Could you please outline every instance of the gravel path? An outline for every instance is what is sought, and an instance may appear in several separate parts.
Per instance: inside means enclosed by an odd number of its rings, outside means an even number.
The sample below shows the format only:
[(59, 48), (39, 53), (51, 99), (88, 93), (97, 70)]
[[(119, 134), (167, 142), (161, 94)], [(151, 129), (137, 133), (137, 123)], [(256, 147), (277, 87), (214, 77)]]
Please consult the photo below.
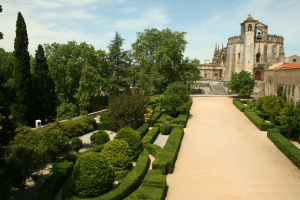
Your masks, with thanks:
[(189, 120), (185, 132), (173, 174), (167, 176), (168, 191), (166, 200), (199, 199), (245, 199), (249, 200), (266, 199), (275, 200), (279, 199), (286, 200), (298, 200), (300, 196), (300, 171), (273, 143), (267, 136), (267, 131), (261, 131), (241, 112), (232, 104), (232, 98), (226, 97), (194, 97)]
[(169, 137), (169, 135), (163, 135), (160, 133), (157, 138), (153, 144), (155, 144), (163, 148), (165, 145)]

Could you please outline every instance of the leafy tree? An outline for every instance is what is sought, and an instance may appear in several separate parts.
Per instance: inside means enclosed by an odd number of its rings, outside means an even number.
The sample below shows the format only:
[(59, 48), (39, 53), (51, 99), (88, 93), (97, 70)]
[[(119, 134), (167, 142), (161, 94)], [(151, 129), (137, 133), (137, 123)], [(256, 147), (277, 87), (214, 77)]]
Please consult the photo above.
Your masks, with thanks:
[(283, 87), (280, 85), (278, 85), (277, 90), (277, 94), (278, 98), (280, 95), (282, 98), (283, 94)]
[(72, 148), (77, 154), (79, 151), (81, 147), (82, 149), (83, 144), (82, 140), (80, 138), (76, 137), (74, 137), (73, 139), (72, 137), (71, 144)]
[(233, 91), (234, 92), (238, 93), (238, 96), (245, 97), (250, 97), (252, 92), (255, 85), (255, 82), (253, 78), (252, 79), (252, 74), (249, 72), (243, 70), (239, 73), (233, 73), (232, 76), (229, 89)]
[(124, 39), (122, 39), (121, 35), (117, 32), (116, 32), (114, 40), (113, 39), (108, 47), (109, 49), (108, 57), (109, 61), (109, 69), (111, 77), (113, 81), (113, 84), (112, 84), (109, 92), (112, 97), (114, 94), (119, 95), (120, 90), (121, 91), (129, 91), (129, 84), (127, 68), (131, 65), (132, 61), (130, 57), (131, 56), (130, 51), (124, 51), (124, 49), (122, 49)]
[(90, 138), (92, 145), (97, 145), (104, 144), (110, 141), (110, 140), (109, 136), (107, 132), (103, 130), (99, 130), (99, 131), (93, 134)]
[(48, 154), (45, 148), (41, 145), (42, 135), (41, 133), (37, 132), (31, 130), (31, 127), (23, 126), (19, 126), (15, 131), (16, 135), (10, 143), (10, 147), (6, 151), (5, 166), (6, 164), (7, 173), (9, 173), (9, 179), (11, 187), (17, 187), (25, 189), (25, 183), (26, 179), (30, 177), (34, 177), (33, 173), (38, 171), (46, 166), (49, 160)]
[(137, 64), (130, 68), (131, 80), (134, 84), (134, 90), (136, 91), (143, 90), (145, 95), (153, 93), (162, 93), (169, 84), (175, 82), (181, 82), (185, 84), (191, 84), (195, 81), (201, 78), (197, 65), (199, 64), (199, 60), (190, 61), (188, 58), (184, 59), (183, 55), (187, 42), (184, 38), (186, 32), (179, 32), (168, 29), (164, 29), (160, 31), (156, 29), (147, 29), (143, 32), (139, 32), (136, 42), (132, 44), (133, 54), (136, 63)]
[(45, 124), (45, 120), (48, 122), (56, 118), (56, 98), (54, 82), (48, 72), (49, 72), (46, 58), (44, 54), (44, 50), (42, 45), (38, 45), (38, 49), (36, 50), (35, 61), (33, 72), (32, 81), (33, 98), (34, 106), (34, 113), (33, 115), (35, 119), (41, 119), (42, 124)]
[(300, 127), (300, 104), (293, 101), (290, 102), (286, 102), (284, 105), (283, 109), (281, 110), (279, 118), (281, 123), (286, 126), (286, 127), (288, 130), (288, 134), (287, 136), (289, 140), (293, 130), (294, 129)]
[(66, 119), (68, 117), (72, 118), (73, 117), (77, 116), (79, 113), (78, 109), (76, 105), (72, 103), (64, 103), (66, 102), (63, 103), (59, 106), (57, 108), (57, 118), (62, 119)]
[(118, 131), (120, 129), (125, 127), (129, 127), (133, 129), (136, 129), (140, 124), (144, 122), (144, 118), (143, 114), (145, 109), (147, 105), (147, 100), (146, 102), (145, 97), (139, 94), (127, 95), (129, 94), (123, 94), (119, 96), (115, 96), (109, 103), (108, 107), (110, 115), (109, 124), (110, 128), (114, 131)]
[[(45, 54), (47, 58), (50, 73), (53, 79), (58, 99), (58, 108), (64, 103), (64, 108), (66, 104), (75, 105), (78, 113), (80, 109), (85, 109), (85, 102), (88, 101), (87, 110), (100, 107), (103, 102), (103, 96), (99, 97), (99, 87), (102, 90), (106, 90), (111, 84), (108, 69), (107, 57), (104, 51), (100, 50), (97, 50), (91, 45), (86, 44), (85, 42), (78, 44), (74, 41), (71, 41), (66, 44), (53, 43), (45, 45)], [(99, 80), (95, 84), (86, 79), (91, 77), (93, 75), (92, 79), (94, 81)], [(88, 87), (92, 87), (87, 92), (83, 91)], [(92, 74), (87, 70), (93, 68), (93, 74)], [(93, 93), (90, 91), (97, 87), (97, 88)], [(65, 114), (58, 114), (58, 117)], [(84, 97), (80, 98), (82, 94)], [(101, 101), (97, 100), (100, 98)]]
[(19, 11), (17, 21), (16, 30), (16, 34), (14, 46), (14, 50), (15, 64), (13, 79), (13, 86), (15, 93), (15, 97), (11, 109), (11, 113), (16, 123), (33, 126), (34, 124), (31, 111), (32, 107), (31, 79), (30, 68), (30, 59), (28, 49), (28, 38), (25, 21), (21, 13)]
[(53, 163), (54, 162), (56, 161), (56, 154), (61, 151), (64, 147), (67, 141), (67, 137), (61, 131), (53, 129), (53, 130), (46, 131), (43, 136), (42, 144), (44, 145), (47, 151), (50, 155)]
[(77, 100), (80, 110), (87, 110), (90, 112), (94, 111), (100, 108), (100, 106), (97, 102), (101, 103), (101, 98), (102, 96), (100, 88), (101, 76), (93, 66), (84, 65), (84, 66), (81, 72), (81, 78), (79, 82), (79, 86), (76, 95), (75, 93), (75, 97)]
[(274, 95), (268, 95), (270, 96), (265, 96), (263, 101), (263, 105), (262, 107), (265, 111), (269, 113), (270, 115), (274, 120), (274, 124), (276, 125), (277, 120), (283, 107), (284, 107), (285, 101), (282, 97), (277, 97)]
[(188, 86), (186, 86), (182, 83), (175, 82), (168, 85), (161, 100), (161, 106), (165, 109), (168, 114), (177, 116), (176, 115), (179, 110), (180, 112), (183, 105), (188, 103), (189, 99), (189, 95), (193, 92), (192, 91)]

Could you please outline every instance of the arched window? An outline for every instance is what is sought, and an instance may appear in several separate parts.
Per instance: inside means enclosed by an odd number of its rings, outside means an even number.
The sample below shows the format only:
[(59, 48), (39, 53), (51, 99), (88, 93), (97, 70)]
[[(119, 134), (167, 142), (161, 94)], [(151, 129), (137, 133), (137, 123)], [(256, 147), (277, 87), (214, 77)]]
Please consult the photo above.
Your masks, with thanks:
[(252, 25), (250, 23), (248, 26), (248, 31), (252, 31)]
[(260, 58), (261, 54), (259, 53), (257, 53), (256, 58), (256, 62), (260, 62)]

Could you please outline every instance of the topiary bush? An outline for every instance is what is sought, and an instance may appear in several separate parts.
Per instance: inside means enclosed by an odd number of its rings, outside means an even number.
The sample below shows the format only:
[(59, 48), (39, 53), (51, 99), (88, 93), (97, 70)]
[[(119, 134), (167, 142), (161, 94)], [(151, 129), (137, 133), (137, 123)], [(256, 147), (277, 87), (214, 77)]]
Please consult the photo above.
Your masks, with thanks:
[(166, 135), (170, 134), (171, 128), (170, 122), (168, 121), (164, 121), (160, 126), (160, 130), (162, 135)]
[(93, 134), (90, 138), (92, 145), (98, 145), (108, 143), (106, 142), (110, 141), (109, 135), (108, 135), (106, 131), (102, 130), (99, 130), (99, 131)]
[(72, 148), (77, 154), (79, 150), (81, 147), (82, 149), (83, 144), (82, 140), (80, 138), (76, 137), (74, 137), (73, 139), (72, 137), (71, 144)]
[(120, 139), (126, 141), (129, 145), (130, 149), (131, 148), (133, 156), (133, 159), (136, 160), (138, 156), (141, 152), (143, 148), (142, 149), (141, 139), (140, 135), (134, 130), (128, 127), (124, 128), (122, 128), (122, 129), (118, 131), (117, 136), (116, 134), (115, 139)]
[(127, 142), (123, 140), (117, 139), (115, 139), (106, 143), (100, 154), (106, 159), (108, 164), (109, 164), (113, 171), (114, 172), (115, 180), (122, 180), (130, 171), (133, 168), (132, 163), (133, 159), (132, 156), (132, 152)]
[(93, 197), (98, 196), (107, 192), (112, 189), (112, 183), (114, 179), (114, 174), (112, 169), (107, 161), (105, 157), (98, 153), (91, 152), (82, 156), (77, 160), (72, 174), (75, 192), (79, 195), (83, 197)]

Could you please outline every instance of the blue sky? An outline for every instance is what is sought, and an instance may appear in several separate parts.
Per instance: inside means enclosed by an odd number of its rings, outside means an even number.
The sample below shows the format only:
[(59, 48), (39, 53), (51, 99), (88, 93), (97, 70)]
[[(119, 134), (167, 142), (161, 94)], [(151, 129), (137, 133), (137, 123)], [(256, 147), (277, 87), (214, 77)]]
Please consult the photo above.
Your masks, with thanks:
[(17, 16), (19, 10), (25, 19), (29, 38), (29, 50), (30, 54), (34, 55), (38, 44), (53, 43), (53, 42), (64, 43), (74, 40), (78, 43), (85, 42), (92, 45), (97, 49), (107, 50), (107, 47), (115, 35), (115, 31), (119, 32), (125, 41), (123, 48), (127, 50), (131, 49), (131, 44), (134, 43), (137, 37), (137, 32), (142, 32), (146, 29), (157, 28), (161, 30), (168, 27), (174, 31), (187, 32), (185, 38), (188, 42), (184, 56), (191, 58), (198, 58), (202, 64), (206, 58), (211, 60), (216, 42), (217, 44), (226, 46), (229, 37), (240, 35), (240, 25), (250, 13), (254, 19), (258, 20), (268, 26), (268, 33), (273, 34), (280, 35), (284, 37), (285, 56), (300, 55), (300, 0), (287, 0), (283, 1), (275, 0), (230, 0), (226, 1), (218, 0), (184, 0), (146, 0), (142, 1), (138, 0), (1, 0), (3, 11), (0, 15), (0, 30), (4, 35), (4, 39), (0, 41), (0, 47), (5, 49), (5, 51), (13, 51)]

